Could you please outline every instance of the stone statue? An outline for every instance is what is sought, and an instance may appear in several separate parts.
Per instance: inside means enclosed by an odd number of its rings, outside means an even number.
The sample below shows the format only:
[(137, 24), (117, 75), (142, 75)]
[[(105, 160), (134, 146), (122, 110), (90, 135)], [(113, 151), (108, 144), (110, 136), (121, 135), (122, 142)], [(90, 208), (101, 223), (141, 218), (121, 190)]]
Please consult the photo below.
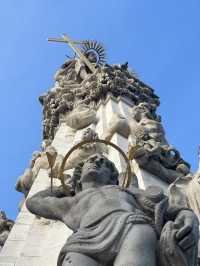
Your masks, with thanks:
[[(49, 162), (47, 156), (47, 152), (51, 154), (52, 154), (56, 153), (57, 155), (56, 149), (52, 146), (50, 145), (46, 147), (44, 151), (42, 151), (40, 157), (39, 156), (37, 160), (36, 160), (34, 165), (32, 169), (34, 177), (36, 177), (38, 174), (40, 169), (49, 169)], [(60, 155), (59, 155), (57, 156), (56, 157), (56, 161), (55, 163), (56, 165), (58, 160), (59, 162), (64, 158)]]
[(35, 151), (34, 153), (33, 151), (32, 158), (33, 159), (31, 159), (29, 164), (30, 168), (33, 168), (37, 159), (41, 156), (41, 152), (39, 151)]
[[(80, 59), (78, 58), (74, 58), (76, 59), (67, 60), (56, 73), (54, 77), (55, 81), (57, 81), (60, 87), (66, 86), (75, 83), (80, 83), (87, 78), (91, 73), (88, 69), (84, 62)], [(88, 60), (93, 64), (97, 64), (98, 60), (94, 52), (90, 51), (85, 54), (85, 55)]]
[(67, 125), (72, 128), (76, 130), (79, 130), (85, 128), (91, 124), (94, 123), (94, 125), (97, 121), (96, 115), (96, 111), (94, 109), (90, 108), (86, 105), (80, 105), (78, 106), (66, 116), (64, 120)]
[[(90, 143), (82, 146), (74, 151), (69, 157), (65, 165), (64, 170), (69, 170), (74, 168), (78, 165), (80, 161), (84, 161), (85, 160), (93, 154), (98, 153), (98, 154), (102, 154), (107, 152), (107, 147), (105, 144), (101, 143)], [(79, 130), (79, 131), (74, 139), (74, 145), (78, 144), (83, 141), (93, 141), (97, 139), (99, 139), (97, 134), (94, 130), (89, 127)], [(60, 160), (57, 159), (57, 160), (52, 170), (52, 174), (54, 178), (58, 178), (59, 171), (62, 161), (63, 157), (59, 154)]]
[(10, 232), (10, 230), (11, 230), (14, 223), (12, 220), (7, 219), (5, 212), (1, 210), (0, 213), (0, 252)]
[(33, 174), (32, 169), (28, 168), (26, 170), (25, 168), (24, 174), (18, 178), (15, 188), (16, 188), (16, 190), (23, 193), (26, 198), (27, 196), (29, 191), (33, 183)]
[(111, 117), (111, 118), (108, 124), (107, 128), (100, 138), (110, 141), (112, 137), (115, 133), (117, 133), (125, 137), (126, 138), (128, 138), (130, 134), (130, 131), (129, 122), (125, 117), (120, 114), (116, 113), (114, 113)]
[(157, 107), (159, 104), (159, 99), (154, 93), (153, 89), (149, 87), (136, 78), (135, 74), (128, 70), (128, 63), (120, 65), (114, 65), (112, 66), (107, 64), (101, 65), (104, 61), (104, 51), (101, 46), (96, 48), (90, 46), (83, 49), (83, 53), (89, 62), (95, 66), (95, 72), (90, 71), (84, 62), (77, 58), (71, 59), (64, 63), (55, 75), (55, 80), (56, 80), (54, 88), (47, 93), (39, 97), (40, 102), (43, 106), (43, 139), (53, 140), (58, 125), (62, 118), (66, 119), (68, 115), (70, 115), (73, 110), (80, 106), (87, 106), (94, 109), (98, 105), (101, 100), (105, 100), (109, 94), (115, 97), (124, 97), (129, 99), (133, 104), (137, 104), (144, 102), (151, 104)]
[[(49, 163), (47, 157), (46, 152), (52, 153), (56, 153), (56, 151), (54, 147), (50, 145), (46, 145), (45, 149), (41, 152), (37, 151), (33, 153), (32, 158), (30, 162), (30, 167), (26, 169), (25, 170), (22, 176), (19, 177), (15, 186), (16, 190), (23, 193), (25, 198), (27, 197), (32, 185), (40, 170), (41, 169), (49, 169)], [(57, 169), (60, 165), (63, 158), (61, 155), (58, 155), (54, 164), (54, 167)], [(24, 200), (22, 200), (22, 201), (19, 205), (19, 210), (23, 204)]]
[(160, 117), (155, 114), (155, 110), (145, 103), (141, 103), (137, 106), (133, 107), (132, 112), (132, 120), (130, 120), (130, 125), (131, 141), (133, 146), (137, 144), (138, 148), (135, 153), (134, 158), (136, 159), (140, 166), (163, 179), (169, 183), (172, 183), (178, 177), (187, 175), (190, 171), (190, 165), (183, 160), (180, 156), (179, 152), (166, 141), (165, 134), (163, 127), (160, 121)]
[(192, 211), (185, 207), (176, 205), (176, 202), (170, 201), (158, 187), (149, 187), (145, 191), (132, 187), (127, 189), (123, 188), (118, 185), (118, 172), (113, 163), (102, 155), (96, 154), (91, 156), (84, 162), (77, 166), (72, 177), (72, 181), (74, 190), (65, 191), (60, 187), (54, 188), (52, 193), (49, 189), (37, 193), (26, 201), (27, 208), (33, 213), (48, 219), (59, 220), (66, 224), (73, 232), (62, 249), (58, 259), (58, 266), (66, 266), (70, 265), (83, 266), (109, 266), (113, 265), (154, 266), (196, 266), (197, 261), (198, 224), (198, 220)]
[(200, 163), (197, 171), (193, 174), (191, 174), (191, 173), (185, 176), (182, 176), (178, 178), (173, 182), (169, 188), (169, 190), (172, 189), (174, 190), (174, 195), (176, 196), (177, 192), (179, 196), (179, 191), (180, 191), (186, 195), (187, 200), (185, 204), (187, 206), (191, 208), (197, 216), (200, 221)]
[(131, 147), (135, 148), (133, 158), (138, 162), (139, 166), (143, 168), (162, 179), (166, 182), (171, 183), (175, 181), (178, 177), (185, 176), (190, 173), (190, 165), (181, 158), (179, 152), (175, 148), (168, 144), (165, 136), (165, 132), (160, 120), (160, 117), (156, 115), (155, 110), (155, 106), (147, 103), (143, 102), (134, 106), (131, 111), (132, 111), (131, 115), (128, 119), (123, 116), (119, 114), (114, 114), (111, 118), (106, 131), (99, 137), (107, 140), (111, 140), (112, 136), (117, 133), (129, 139), (129, 143)]

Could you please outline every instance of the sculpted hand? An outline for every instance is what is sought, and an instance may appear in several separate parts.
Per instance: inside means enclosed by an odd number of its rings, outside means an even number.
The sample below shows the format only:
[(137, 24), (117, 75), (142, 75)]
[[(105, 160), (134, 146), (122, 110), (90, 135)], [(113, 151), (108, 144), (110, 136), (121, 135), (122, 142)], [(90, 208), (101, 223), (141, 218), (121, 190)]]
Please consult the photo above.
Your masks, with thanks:
[(54, 185), (53, 190), (52, 194), (56, 197), (58, 198), (67, 197), (65, 196), (70, 197), (74, 195), (74, 191), (69, 189), (71, 188), (67, 186), (68, 187), (68, 191), (63, 189), (63, 187), (61, 186), (55, 186)]
[(55, 179), (59, 179), (58, 174), (59, 170), (56, 164), (52, 169), (52, 173), (50, 168), (49, 170), (48, 168), (48, 174), (50, 178), (51, 178), (51, 177)]
[(198, 226), (199, 226), (197, 217), (196, 216), (192, 211), (188, 210), (182, 210), (178, 215), (175, 220), (175, 224), (179, 229), (176, 234), (176, 236), (175, 236), (179, 246), (184, 250), (186, 250), (192, 246), (195, 245), (198, 240), (199, 234)]

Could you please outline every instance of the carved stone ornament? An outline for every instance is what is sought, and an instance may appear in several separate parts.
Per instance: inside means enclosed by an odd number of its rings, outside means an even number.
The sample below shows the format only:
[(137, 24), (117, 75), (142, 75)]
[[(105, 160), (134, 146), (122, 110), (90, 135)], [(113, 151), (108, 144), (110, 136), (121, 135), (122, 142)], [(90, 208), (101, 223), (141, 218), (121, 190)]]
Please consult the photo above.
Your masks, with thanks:
[[(32, 186), (32, 185), (40, 170), (41, 169), (49, 169), (49, 162), (47, 156), (47, 152), (51, 153), (56, 153), (56, 152), (55, 148), (49, 145), (47, 145), (44, 151), (38, 152), (38, 151), (33, 153), (33, 157), (31, 160), (30, 164), (30, 168), (25, 169), (24, 174), (18, 178), (17, 182), (15, 187), (17, 191), (22, 192), (26, 198)], [(59, 167), (63, 158), (61, 155), (57, 155), (55, 159), (54, 167), (57, 169), (59, 164)], [(20, 210), (24, 202), (24, 200), (21, 200), (23, 201), (19, 204), (19, 208)]]
[(74, 174), (71, 178), (73, 185), (75, 188), (74, 193), (66, 192), (60, 187), (54, 187), (53, 192), (48, 189), (37, 193), (26, 201), (27, 208), (34, 214), (50, 219), (60, 220), (73, 230), (73, 234), (68, 239), (61, 251), (58, 260), (58, 266), (75, 265), (79, 266), (108, 265), (116, 265), (167, 266), (197, 266), (198, 220), (193, 212), (186, 207), (177, 205), (176, 199), (170, 200), (170, 198), (166, 197), (160, 188), (152, 187), (146, 190), (141, 190), (135, 187), (123, 188), (118, 185), (118, 172), (114, 164), (104, 156), (99, 154), (94, 154), (75, 169)]
[(77, 130), (82, 129), (97, 121), (96, 115), (96, 111), (90, 108), (86, 105), (79, 105), (72, 111), (68, 114), (66, 116), (65, 121), (68, 126), (72, 128)]
[[(56, 82), (54, 89), (43, 95), (39, 99), (44, 108), (43, 111), (43, 139), (53, 139), (53, 138), (60, 120), (61, 119), (78, 106), (86, 105), (91, 108), (93, 108), (98, 105), (101, 100), (105, 100), (109, 93), (115, 97), (121, 96), (127, 98), (135, 104), (139, 104), (141, 102), (145, 102), (150, 104), (156, 108), (159, 104), (159, 98), (154, 93), (153, 89), (146, 85), (138, 79), (135, 76), (128, 68), (128, 64), (120, 65), (107, 65), (102, 66), (98, 65), (96, 67), (95, 73), (91, 73), (80, 59), (74, 59), (66, 62), (57, 73), (55, 78)], [(80, 66), (77, 68), (78, 61)]]
[[(60, 252), (57, 262), (57, 266), (126, 266), (130, 265), (141, 266), (197, 266), (198, 254), (199, 226), (198, 218), (199, 214), (198, 194), (199, 190), (196, 185), (200, 181), (196, 177), (190, 179), (190, 166), (181, 156), (177, 149), (168, 143), (157, 109), (160, 103), (159, 98), (152, 88), (142, 82), (128, 67), (128, 63), (117, 65), (106, 64), (103, 46), (94, 41), (73, 41), (65, 34), (62, 39), (50, 38), (49, 41), (54, 41), (68, 43), (75, 53), (75, 57), (68, 60), (59, 68), (54, 77), (55, 83), (51, 90), (38, 98), (43, 107), (43, 143), (41, 151), (34, 153), (29, 167), (17, 181), (16, 189), (24, 193), (26, 206), (31, 213), (43, 218), (62, 222), (73, 231), (71, 236), (66, 235), (66, 242)], [(131, 106), (125, 117), (121, 114), (113, 113), (109, 121), (104, 128), (101, 136), (97, 135), (99, 106), (106, 105), (109, 97), (117, 99), (123, 99), (127, 106)], [(138, 188), (137, 178), (134, 182), (131, 164), (132, 159), (143, 169), (170, 184), (168, 195), (165, 195), (162, 189), (156, 186), (149, 186), (145, 190)], [(52, 185), (47, 189), (38, 192), (30, 197), (27, 196), (34, 181), (41, 169), (47, 169)], [(108, 153), (107, 144), (119, 150), (124, 158), (127, 166), (120, 175), (114, 163), (107, 158)], [(60, 132), (64, 134), (69, 149), (64, 157), (53, 147)], [(115, 133), (126, 139), (129, 146), (128, 158), (125, 152), (114, 143), (110, 142)], [(2, 218), (0, 222), (0, 229), (5, 227), (6, 219)], [(53, 178), (60, 179), (55, 182), (53, 187)], [(69, 176), (69, 169), (74, 169)], [(68, 137), (64, 129), (69, 131)], [(61, 186), (56, 182), (61, 180)], [(123, 109), (123, 102), (119, 109)]]
[(130, 138), (132, 146), (137, 146), (133, 158), (138, 162), (140, 166), (169, 183), (171, 183), (179, 177), (187, 175), (190, 171), (190, 165), (186, 162), (180, 157), (180, 153), (173, 147), (169, 145), (166, 139), (164, 130), (160, 121), (160, 117), (157, 116), (154, 109), (152, 109), (145, 103), (141, 103), (132, 109), (132, 118), (129, 122), (130, 130)]
[[(200, 221), (200, 183), (199, 179), (200, 175), (199, 169), (195, 174), (190, 174), (186, 176), (183, 176), (179, 178), (178, 177), (176, 181), (171, 184), (170, 189), (172, 189), (172, 188), (176, 191), (175, 196), (179, 198), (179, 191), (180, 191), (186, 195), (187, 201), (185, 204), (185, 206), (187, 206), (193, 210), (197, 216)], [(183, 204), (183, 202), (179, 202), (182, 204)]]

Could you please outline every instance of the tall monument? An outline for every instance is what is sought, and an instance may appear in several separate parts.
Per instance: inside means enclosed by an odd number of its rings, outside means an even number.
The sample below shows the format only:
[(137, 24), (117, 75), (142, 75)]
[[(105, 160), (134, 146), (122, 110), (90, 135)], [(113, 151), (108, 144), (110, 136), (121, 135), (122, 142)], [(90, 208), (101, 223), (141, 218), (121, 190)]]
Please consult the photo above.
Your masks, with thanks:
[[(6, 242), (0, 254), (0, 265), (7, 266), (56, 266), (60, 252), (74, 228), (66, 225), (52, 214), (44, 215), (42, 211), (36, 216), (28, 210), (27, 205), (30, 210), (35, 208), (33, 201), (35, 194), (50, 187), (49, 193), (56, 193), (57, 189), (61, 188), (72, 197), (82, 191), (84, 184), (80, 178), (80, 163), (85, 164), (91, 157), (98, 164), (98, 159), (108, 165), (111, 160), (117, 169), (119, 175), (117, 183), (108, 183), (120, 187), (125, 190), (132, 189), (140, 189), (150, 201), (144, 200), (145, 209), (152, 208), (151, 201), (156, 205), (167, 193), (169, 187), (170, 194), (175, 194), (175, 198), (180, 204), (176, 212), (194, 207), (188, 203), (191, 193), (187, 194), (183, 184), (190, 182), (193, 178), (190, 172), (190, 166), (181, 156), (179, 152), (166, 139), (165, 132), (161, 122), (161, 118), (156, 111), (160, 103), (159, 98), (152, 88), (142, 82), (126, 63), (118, 65), (109, 65), (106, 61), (106, 54), (102, 45), (95, 41), (73, 41), (66, 35), (59, 39), (50, 37), (49, 41), (61, 42), (66, 43), (74, 50), (76, 56), (66, 61), (55, 74), (54, 78), (55, 82), (53, 88), (38, 98), (43, 107), (43, 138), (40, 151), (34, 152), (28, 168), (18, 180), (15, 188), (24, 194), (24, 200), (20, 203), (18, 216)], [(189, 261), (185, 258), (177, 264), (165, 264), (167, 261), (161, 259), (163, 265), (196, 266), (196, 240), (193, 239), (193, 247)], [(36, 209), (43, 210), (42, 201), (37, 199)], [(144, 223), (150, 218), (140, 217), (140, 222)], [(178, 193), (173, 191), (181, 191), (181, 201)], [(26, 204), (31, 197), (33, 203)], [(71, 258), (66, 258), (68, 264)], [(185, 183), (180, 181), (187, 180)]]

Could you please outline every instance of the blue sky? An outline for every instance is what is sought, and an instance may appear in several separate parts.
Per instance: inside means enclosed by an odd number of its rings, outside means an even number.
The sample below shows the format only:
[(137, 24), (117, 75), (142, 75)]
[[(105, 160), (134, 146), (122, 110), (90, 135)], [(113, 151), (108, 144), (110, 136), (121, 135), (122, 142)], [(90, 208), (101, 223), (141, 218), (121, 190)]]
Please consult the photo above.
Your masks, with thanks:
[(27, 167), (33, 151), (39, 149), (41, 142), (41, 126), (42, 110), (37, 97), (53, 85), (53, 75), (56, 70), (63, 62), (66, 54), (70, 55), (71, 51), (64, 44), (53, 44), (46, 41), (47, 37), (56, 37), (65, 32), (74, 39), (95, 39), (104, 43), (107, 50), (109, 63), (123, 63), (129, 60), (129, 65), (135, 70), (143, 81), (153, 87), (161, 99), (161, 105), (159, 111), (162, 117), (168, 140), (182, 152), (183, 157), (191, 163), (193, 169), (197, 169), (197, 148), (200, 141), (199, 103), (200, 99), (199, 82), (200, 60), (200, 0), (170, 0), (166, 1), (154, 0), (78, 0), (74, 1), (66, 0), (1, 0), (0, 19), (1, 31), (0, 38), (0, 75), (1, 97), (0, 112), (2, 120), (0, 134), (0, 145), (1, 149), (0, 158), (1, 169), (0, 174), (0, 207), (6, 211), (9, 217), (14, 219), (17, 214), (17, 206), (22, 195), (14, 190), (17, 178)]

